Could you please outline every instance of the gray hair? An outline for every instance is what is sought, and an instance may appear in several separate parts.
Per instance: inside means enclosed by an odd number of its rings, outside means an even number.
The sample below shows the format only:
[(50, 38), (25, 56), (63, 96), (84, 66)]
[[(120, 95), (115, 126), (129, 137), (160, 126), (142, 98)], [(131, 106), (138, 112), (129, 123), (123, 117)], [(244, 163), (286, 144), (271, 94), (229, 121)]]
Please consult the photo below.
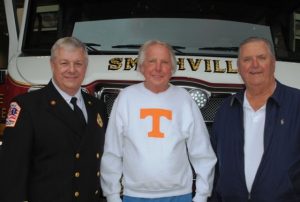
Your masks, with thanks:
[(167, 48), (169, 52), (171, 59), (172, 73), (173, 75), (176, 71), (176, 66), (177, 64), (175, 54), (172, 47), (171, 47), (168, 43), (157, 40), (148, 40), (150, 41), (146, 41), (141, 47), (138, 54), (138, 59), (137, 68), (139, 72), (141, 68), (143, 63), (144, 63), (145, 59), (146, 52), (147, 50), (150, 46), (158, 44), (163, 46)]
[(54, 44), (51, 49), (51, 53), (50, 60), (54, 60), (54, 59), (56, 56), (56, 51), (60, 48), (65, 48), (78, 49), (82, 49), (84, 53), (85, 57), (85, 61), (87, 65), (88, 63), (88, 52), (86, 47), (84, 43), (83, 43), (78, 39), (74, 37), (65, 37), (57, 40)]
[(261, 42), (265, 43), (267, 47), (269, 52), (274, 59), (275, 59), (275, 53), (273, 47), (271, 43), (268, 39), (262, 37), (252, 36), (254, 37), (250, 37), (241, 42), (239, 46), (238, 57), (238, 61), (240, 58), (241, 47), (249, 43), (254, 42)]

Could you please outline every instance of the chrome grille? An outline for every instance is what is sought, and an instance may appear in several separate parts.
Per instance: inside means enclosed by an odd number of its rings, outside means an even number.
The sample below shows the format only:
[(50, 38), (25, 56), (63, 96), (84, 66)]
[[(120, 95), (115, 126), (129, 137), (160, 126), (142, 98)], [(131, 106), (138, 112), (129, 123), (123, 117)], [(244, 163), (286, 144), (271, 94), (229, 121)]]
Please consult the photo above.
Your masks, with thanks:
[(117, 93), (113, 94), (103, 94), (103, 98), (105, 103), (106, 103), (107, 109), (107, 113), (110, 115), (111, 110), (114, 102), (118, 95)]
[(219, 107), (222, 103), (223, 102), (225, 97), (210, 97), (210, 98), (207, 103), (206, 106), (200, 109), (203, 117), (206, 122), (213, 122), (214, 120), (215, 115)]

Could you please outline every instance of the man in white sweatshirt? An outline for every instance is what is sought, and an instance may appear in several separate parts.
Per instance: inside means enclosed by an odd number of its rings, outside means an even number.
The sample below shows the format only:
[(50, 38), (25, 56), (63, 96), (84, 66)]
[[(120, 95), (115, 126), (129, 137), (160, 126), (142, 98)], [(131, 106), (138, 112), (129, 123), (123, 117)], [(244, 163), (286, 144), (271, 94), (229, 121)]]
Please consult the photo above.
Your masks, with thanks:
[[(216, 158), (211, 145), (207, 129), (200, 111), (196, 104), (185, 89), (171, 85), (169, 81), (176, 69), (176, 58), (171, 46), (163, 42), (153, 40), (145, 43), (139, 51), (138, 64), (138, 69), (143, 75), (146, 81), (125, 88), (116, 99), (111, 114), (107, 130), (103, 156), (101, 163), (101, 181), (103, 192), (109, 202), (122, 202), (120, 195), (123, 186), (123, 202), (130, 202), (156, 201), (167, 202), (206, 202), (211, 193), (214, 174), (214, 169)], [(193, 200), (192, 195), (193, 174), (192, 166), (196, 174), (196, 191)]]

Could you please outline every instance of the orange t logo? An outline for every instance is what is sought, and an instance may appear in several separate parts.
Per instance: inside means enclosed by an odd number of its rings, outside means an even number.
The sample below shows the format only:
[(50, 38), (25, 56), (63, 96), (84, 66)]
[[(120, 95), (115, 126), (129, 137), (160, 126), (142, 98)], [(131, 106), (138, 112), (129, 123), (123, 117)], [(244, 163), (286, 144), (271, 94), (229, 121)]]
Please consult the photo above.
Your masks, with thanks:
[(163, 134), (160, 130), (160, 117), (162, 117), (162, 116), (170, 120), (172, 120), (172, 111), (163, 109), (141, 109), (140, 114), (140, 118), (143, 119), (148, 116), (152, 116), (152, 132), (151, 130), (148, 134), (148, 137), (163, 138), (164, 138), (164, 132)]

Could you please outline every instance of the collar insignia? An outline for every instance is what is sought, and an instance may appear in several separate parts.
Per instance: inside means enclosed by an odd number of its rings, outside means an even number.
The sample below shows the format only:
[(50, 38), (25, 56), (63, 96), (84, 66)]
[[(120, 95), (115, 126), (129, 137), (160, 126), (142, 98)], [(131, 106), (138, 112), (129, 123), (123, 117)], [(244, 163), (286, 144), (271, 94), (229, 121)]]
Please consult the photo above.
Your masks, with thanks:
[(55, 100), (51, 100), (50, 103), (52, 106), (56, 105), (56, 101)]

